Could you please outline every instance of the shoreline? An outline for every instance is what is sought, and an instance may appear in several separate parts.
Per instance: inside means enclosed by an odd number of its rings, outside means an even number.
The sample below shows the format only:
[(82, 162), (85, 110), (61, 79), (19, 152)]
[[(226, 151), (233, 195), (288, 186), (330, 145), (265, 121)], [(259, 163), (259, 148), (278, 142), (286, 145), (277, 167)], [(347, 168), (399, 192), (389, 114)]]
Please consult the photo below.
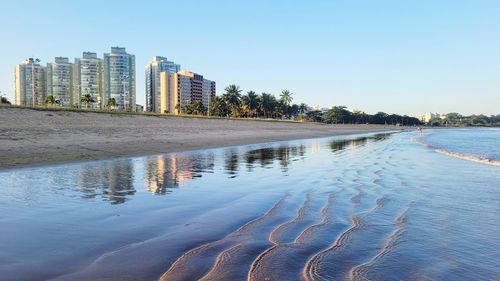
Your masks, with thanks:
[(408, 128), (385, 125), (336, 125), (265, 120), (246, 120), (174, 117), (175, 116), (121, 115), (87, 112), (38, 110), (14, 108), (0, 108), (0, 171), (24, 167), (33, 167), (46, 165), (139, 156), (195, 150), (303, 139), (391, 131), (401, 131)]
[(430, 149), (439, 154), (458, 159), (462, 160), (481, 164), (486, 165), (500, 167), (500, 161), (492, 159), (485, 158), (473, 155), (463, 154), (463, 153), (446, 150), (447, 149), (438, 148), (430, 144), (423, 141), (424, 136), (422, 135), (418, 137), (414, 137), (410, 140), (415, 143), (423, 146)]

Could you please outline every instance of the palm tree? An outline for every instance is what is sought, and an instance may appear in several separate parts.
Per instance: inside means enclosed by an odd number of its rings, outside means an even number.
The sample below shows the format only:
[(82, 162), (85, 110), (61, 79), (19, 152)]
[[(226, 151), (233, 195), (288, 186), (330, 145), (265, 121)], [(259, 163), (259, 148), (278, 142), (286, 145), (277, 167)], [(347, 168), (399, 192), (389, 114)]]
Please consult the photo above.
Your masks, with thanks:
[(241, 91), (239, 87), (239, 86), (232, 84), (225, 88), (225, 92), (226, 92), (223, 96), (230, 110), (233, 117), (237, 117), (240, 115), (241, 99)]
[(250, 114), (249, 104), (249, 100), (247, 95), (243, 95), (241, 98), (241, 105), (240, 112), (241, 112), (240, 116), (243, 117), (250, 117), (251, 112)]
[(289, 119), (290, 117), (290, 106), (293, 100), (292, 93), (288, 90), (283, 90), (281, 94), (280, 95), (280, 108), (281, 114), (287, 116)]
[(80, 101), (85, 104), (86, 109), (88, 109), (88, 107), (89, 103), (93, 103), (96, 102), (94, 98), (89, 94), (86, 94), (81, 97)]
[(260, 100), (260, 104), (259, 106), (262, 113), (265, 118), (268, 118), (276, 113), (275, 111), (276, 107), (276, 99), (273, 95), (266, 93), (262, 93), (261, 96)]
[(54, 96), (53, 95), (49, 95), (47, 96), (46, 96), (44, 101), (46, 105), (52, 105), (56, 104), (56, 100)]
[(181, 105), (181, 110), (182, 114), (189, 115), (193, 114), (193, 109), (192, 104), (183, 104), (185, 105)]
[(216, 96), (215, 97), (211, 99), (209, 111), (211, 116), (227, 117), (229, 112), (227, 105), (225, 101), (222, 97)]
[(282, 101), (285, 105), (290, 106), (293, 100), (293, 96), (292, 98), (293, 93), (292, 93), (288, 90), (283, 90), (281, 94), (280, 95), (280, 101)]
[(300, 108), (299, 109), (299, 105), (295, 104), (292, 104), (289, 108), (290, 118), (292, 118), (292, 116), (295, 120), (299, 114)]
[(204, 115), (206, 110), (204, 106), (203, 105), (202, 101), (196, 100), (191, 103), (191, 114), (198, 115)]
[(254, 117), (257, 115), (257, 111), (259, 106), (259, 98), (257, 94), (253, 91), (248, 91), (246, 95), (242, 97), (242, 100), (243, 110), (247, 115), (247, 117)]
[(110, 109), (112, 109), (117, 105), (116, 100), (115, 98), (110, 98), (107, 103), (107, 107)]
[(304, 115), (309, 109), (310, 108), (306, 105), (308, 104), (302, 103), (299, 106), (299, 113), (300, 115)]

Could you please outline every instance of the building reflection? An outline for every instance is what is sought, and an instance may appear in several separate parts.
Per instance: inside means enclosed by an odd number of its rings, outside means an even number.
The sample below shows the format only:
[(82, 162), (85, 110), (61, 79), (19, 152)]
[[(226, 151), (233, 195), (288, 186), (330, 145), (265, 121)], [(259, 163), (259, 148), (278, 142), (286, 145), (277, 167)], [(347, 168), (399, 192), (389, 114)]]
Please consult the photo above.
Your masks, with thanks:
[(170, 192), (177, 187), (183, 182), (197, 178), (202, 177), (203, 173), (213, 173), (214, 165), (214, 156), (211, 152), (206, 154), (194, 155), (185, 155), (179, 156), (174, 154), (168, 155), (161, 155), (149, 157), (145, 160), (145, 186), (147, 191), (156, 194), (165, 194)]
[(310, 145), (310, 149), (311, 153), (317, 153), (321, 151), (321, 142), (319, 141), (312, 141)]
[(82, 189), (83, 198), (91, 199), (100, 196), (114, 204), (120, 204), (125, 202), (129, 196), (133, 195), (137, 192), (133, 185), (134, 173), (132, 161), (129, 159), (122, 159), (124, 160), (106, 161), (97, 161), (87, 164), (82, 170), (80, 177), (80, 185)]
[[(161, 155), (146, 157), (142, 165), (135, 166), (132, 159), (124, 159), (108, 161), (98, 161), (85, 164), (79, 175), (79, 182), (76, 186), (80, 189), (84, 198), (92, 199), (100, 196), (113, 204), (120, 204), (126, 202), (136, 191), (134, 184), (134, 170), (143, 171), (144, 184), (146, 191), (155, 194), (167, 194), (178, 188), (183, 183), (201, 177), (206, 173), (213, 173), (215, 169), (215, 155), (212, 151), (205, 153), (189, 153)], [(307, 152), (319, 151), (322, 142), (305, 143), (313, 146), (308, 150), (305, 144), (292, 143), (243, 151), (239, 149), (230, 149), (217, 156), (223, 162), (221, 167), (225, 173), (229, 174), (231, 178), (236, 177), (244, 168), (248, 172), (252, 172), (257, 168), (263, 168), (267, 169), (278, 167), (285, 173), (293, 162), (305, 158)], [(391, 134), (380, 134), (368, 137), (362, 137), (346, 140), (335, 140), (328, 143), (332, 152), (337, 153), (349, 148), (355, 148), (363, 146), (370, 142), (380, 141), (388, 138)]]

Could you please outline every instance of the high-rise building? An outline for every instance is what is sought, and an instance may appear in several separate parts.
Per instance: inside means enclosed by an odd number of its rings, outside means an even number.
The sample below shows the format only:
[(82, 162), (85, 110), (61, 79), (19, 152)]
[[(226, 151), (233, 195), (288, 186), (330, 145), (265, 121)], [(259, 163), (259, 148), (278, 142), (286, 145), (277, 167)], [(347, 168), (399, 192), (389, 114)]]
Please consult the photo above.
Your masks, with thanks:
[[(106, 104), (103, 104), (103, 64), (102, 59), (98, 58), (96, 53), (90, 52), (84, 52), (81, 58), (75, 58), (74, 69), (74, 92), (73, 99), (75, 104), (78, 104), (79, 108), (101, 109)], [(94, 101), (94, 102), (87, 104), (82, 104), (81, 97), (89, 94)]]
[(71, 106), (74, 104), (73, 97), (73, 64), (68, 61), (70, 60), (66, 57), (56, 57), (53, 63), (47, 63), (47, 95), (52, 95), (56, 101), (56, 104), (62, 106)]
[(15, 104), (22, 106), (40, 106), (44, 104), (46, 89), (46, 68), (39, 64), (40, 60), (38, 59), (30, 58), (15, 67), (14, 76), (14, 82)]
[(145, 76), (146, 98), (146, 111), (151, 112), (161, 112), (161, 100), (160, 75), (161, 72), (167, 72), (173, 74), (179, 72), (181, 67), (180, 64), (176, 64), (165, 57), (155, 56), (150, 63), (146, 65), (145, 70)]
[(182, 114), (182, 106), (190, 104), (195, 101), (201, 101), (205, 108), (209, 108), (211, 99), (215, 96), (216, 90), (216, 85), (214, 81), (207, 80), (201, 75), (192, 72), (182, 71), (173, 74), (166, 72), (161, 72), (160, 82), (161, 92), (161, 113), (167, 113)]
[(419, 120), (425, 123), (429, 122), (432, 119), (439, 118), (443, 119), (439, 113), (435, 113), (429, 112), (419, 117)]
[(136, 99), (136, 88), (135, 65), (135, 56), (127, 53), (125, 48), (117, 47), (111, 47), (111, 53), (105, 53), (103, 63), (104, 83), (103, 81), (104, 91), (104, 98), (102, 102), (106, 105), (109, 99), (114, 98), (116, 105), (115, 107), (120, 110), (135, 111)]

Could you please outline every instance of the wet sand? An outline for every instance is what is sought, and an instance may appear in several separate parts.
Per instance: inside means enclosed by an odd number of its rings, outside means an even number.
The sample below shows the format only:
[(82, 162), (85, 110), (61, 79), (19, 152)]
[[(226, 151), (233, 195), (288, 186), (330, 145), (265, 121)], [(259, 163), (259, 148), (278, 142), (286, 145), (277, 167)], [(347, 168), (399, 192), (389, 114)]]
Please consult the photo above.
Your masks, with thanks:
[(399, 129), (399, 127), (376, 125), (331, 125), (308, 123), (282, 122), (271, 122), (221, 119), (189, 118), (166, 116), (152, 116), (62, 111), (43, 111), (14, 108), (0, 108), (0, 169), (55, 163), (100, 159), (124, 156), (142, 155), (238, 145), (307, 138), (385, 131)]
[(498, 184), (499, 168), (444, 156), (411, 141), (415, 132), (395, 134), (380, 134), (314, 139), (135, 157), (0, 171), (0, 227), (0, 275), (4, 281), (31, 280), (85, 281), (106, 280), (229, 280), (348, 280), (352, 281), (379, 280), (500, 280), (499, 225)]

